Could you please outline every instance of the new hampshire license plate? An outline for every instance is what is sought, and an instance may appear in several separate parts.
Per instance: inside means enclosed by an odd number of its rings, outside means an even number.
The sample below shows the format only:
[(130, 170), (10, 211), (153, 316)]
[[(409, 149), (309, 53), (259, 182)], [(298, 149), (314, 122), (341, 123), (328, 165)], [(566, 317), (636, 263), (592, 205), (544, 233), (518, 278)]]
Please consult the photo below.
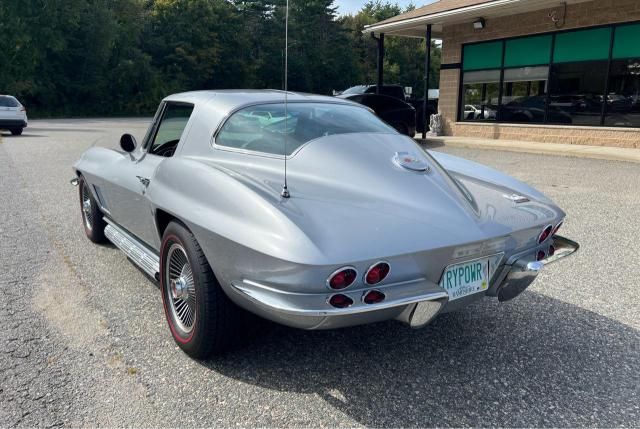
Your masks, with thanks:
[(485, 291), (488, 289), (491, 275), (495, 270), (490, 264), (496, 258), (488, 257), (446, 267), (440, 284), (447, 292), (449, 296), (449, 302), (466, 296)]

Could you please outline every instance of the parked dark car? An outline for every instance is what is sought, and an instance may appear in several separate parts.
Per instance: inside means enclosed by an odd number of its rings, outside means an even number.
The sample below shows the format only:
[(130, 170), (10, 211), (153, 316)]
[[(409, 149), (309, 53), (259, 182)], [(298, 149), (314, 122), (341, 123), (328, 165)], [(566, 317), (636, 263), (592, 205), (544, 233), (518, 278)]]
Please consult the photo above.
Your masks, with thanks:
[[(509, 102), (501, 106), (501, 121), (519, 123), (543, 123), (545, 116), (546, 96), (533, 96), (531, 97), (523, 97)], [(552, 103), (551, 104), (548, 111), (548, 121), (552, 123), (571, 124), (572, 120), (571, 116)]]
[[(380, 87), (379, 94), (393, 97), (406, 102), (416, 110), (416, 132), (422, 132), (425, 124), (423, 111), (424, 105), (424, 98), (413, 98), (405, 93), (404, 86), (397, 84), (385, 84)], [(343, 91), (340, 95), (371, 94), (377, 94), (377, 85), (356, 85)], [(427, 105), (427, 132), (430, 115), (438, 113), (438, 96), (434, 98), (429, 98)]]
[(409, 104), (396, 98), (384, 95), (372, 94), (343, 94), (338, 97), (347, 99), (366, 106), (372, 109), (376, 115), (401, 133), (413, 137), (416, 133), (416, 109)]
[(384, 95), (396, 98), (405, 101), (407, 97), (405, 93), (404, 89), (401, 85), (395, 84), (387, 84), (380, 86), (379, 93), (376, 85), (358, 85), (348, 88), (339, 95), (371, 94), (377, 94)]

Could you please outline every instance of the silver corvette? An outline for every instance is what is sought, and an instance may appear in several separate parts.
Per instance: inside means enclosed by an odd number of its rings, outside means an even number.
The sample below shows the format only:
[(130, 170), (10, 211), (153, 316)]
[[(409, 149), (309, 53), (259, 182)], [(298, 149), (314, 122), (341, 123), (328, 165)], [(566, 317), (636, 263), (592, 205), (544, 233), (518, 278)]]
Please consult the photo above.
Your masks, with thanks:
[(328, 329), (395, 319), (417, 328), (425, 325), (439, 313), (458, 309), (483, 296), (506, 301), (523, 292), (545, 265), (576, 252), (579, 245), (556, 234), (566, 214), (544, 195), (524, 183), (479, 164), (445, 154), (424, 150), (410, 138), (399, 134), (363, 106), (337, 98), (290, 93), (285, 104), (283, 91), (193, 91), (164, 98), (142, 143), (125, 133), (120, 140), (121, 151), (97, 147), (87, 150), (74, 166), (85, 233), (93, 242), (111, 241), (145, 272), (160, 282), (166, 317), (174, 339), (185, 352), (200, 359), (225, 350), (241, 328), (248, 312), (276, 322), (303, 329)]

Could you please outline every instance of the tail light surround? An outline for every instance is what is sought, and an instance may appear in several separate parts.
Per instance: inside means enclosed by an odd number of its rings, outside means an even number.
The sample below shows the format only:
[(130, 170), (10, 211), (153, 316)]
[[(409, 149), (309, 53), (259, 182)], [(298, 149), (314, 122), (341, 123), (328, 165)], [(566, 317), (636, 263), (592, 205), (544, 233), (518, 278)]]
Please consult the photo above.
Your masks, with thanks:
[(332, 273), (328, 278), (326, 282), (327, 287), (331, 290), (342, 290), (347, 288), (354, 283), (358, 276), (357, 270), (354, 267), (348, 266), (339, 269)]
[(384, 261), (378, 261), (370, 267), (367, 271), (364, 276), (364, 282), (369, 285), (374, 285), (379, 283), (383, 281), (388, 275), (390, 271), (390, 266), (388, 262)]
[(551, 237), (554, 229), (553, 224), (552, 226), (551, 224), (546, 226), (540, 234), (538, 238), (538, 244), (541, 244), (545, 241), (550, 237)]
[(564, 220), (562, 221), (560, 221), (553, 230), (552, 235), (556, 235), (558, 231), (563, 224)]

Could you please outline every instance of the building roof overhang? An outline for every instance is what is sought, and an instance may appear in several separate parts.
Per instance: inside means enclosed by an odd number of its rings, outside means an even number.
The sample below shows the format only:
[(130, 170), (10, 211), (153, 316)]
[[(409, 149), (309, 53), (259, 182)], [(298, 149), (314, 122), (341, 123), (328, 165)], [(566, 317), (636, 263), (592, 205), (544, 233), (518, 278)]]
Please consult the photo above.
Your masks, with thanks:
[(422, 7), (371, 25), (365, 26), (364, 33), (370, 33), (406, 37), (425, 38), (425, 29), (428, 24), (432, 25), (432, 33), (434, 38), (441, 38), (444, 26), (463, 23), (470, 23), (480, 18), (487, 20), (561, 6), (565, 4), (572, 4), (586, 2), (590, 0), (455, 0), (440, 0)]

